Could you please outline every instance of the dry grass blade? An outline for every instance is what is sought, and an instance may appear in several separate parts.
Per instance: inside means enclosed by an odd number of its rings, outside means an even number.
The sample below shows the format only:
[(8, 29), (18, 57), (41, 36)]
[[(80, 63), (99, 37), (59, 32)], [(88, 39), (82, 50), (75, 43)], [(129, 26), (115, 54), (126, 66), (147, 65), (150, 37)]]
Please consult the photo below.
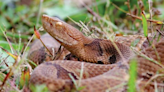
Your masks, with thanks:
[(150, 58), (141, 52), (134, 49), (136, 48), (132, 47), (131, 47), (135, 54), (136, 54), (148, 60), (157, 64), (163, 68), (164, 68), (164, 65), (163, 65), (157, 61), (151, 58)]
[(6, 34), (0, 25), (0, 28), (7, 41), (10, 47), (11, 51), (11, 52), (16, 54), (16, 51), (14, 50), (12, 45), (11, 44), (11, 43), (8, 38)]
[(4, 48), (0, 47), (4, 52), (5, 50), (5, 52), (16, 60), (18, 59), (18, 56), (13, 54), (12, 54), (6, 50)]
[[(164, 74), (158, 74), (154, 75), (152, 78), (151, 76), (151, 80), (150, 78), (143, 87), (144, 88), (153, 81), (153, 80), (158, 78), (159, 77), (163, 77), (164, 75)], [(163, 85), (164, 87), (164, 84)]]
[(113, 92), (111, 91), (122, 87), (128, 84), (126, 83), (122, 83), (118, 85), (113, 87), (106, 90), (105, 92)]

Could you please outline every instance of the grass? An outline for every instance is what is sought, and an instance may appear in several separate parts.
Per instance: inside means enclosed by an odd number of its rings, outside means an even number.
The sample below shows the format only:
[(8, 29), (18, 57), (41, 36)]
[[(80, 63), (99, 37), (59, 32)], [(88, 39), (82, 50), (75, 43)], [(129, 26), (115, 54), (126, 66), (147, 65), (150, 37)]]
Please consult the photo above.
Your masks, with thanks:
[[(153, 2), (153, 6), (151, 6), (150, 0), (143, 0), (142, 6), (137, 4), (138, 0), (116, 0), (118, 1), (112, 0), (97, 0), (92, 4), (79, 8), (75, 7), (70, 4), (64, 3), (64, 0), (59, 1), (57, 0), (48, 0), (46, 1), (40, 0), (33, 1), (32, 5), (28, 5), (18, 4), (21, 2), (15, 1), (8, 2), (8, 0), (4, 1), (0, 0), (0, 22), (1, 20), (0, 27), (0, 46), (2, 47), (12, 54), (17, 56), (18, 58), (14, 60), (14, 59), (5, 52), (0, 49), (0, 79), (3, 84), (4, 81), (4, 85), (8, 85), (12, 90), (17, 92), (21, 91), (23, 87), (29, 79), (28, 77), (31, 71), (32, 71), (31, 67), (28, 63), (26, 56), (27, 56), (28, 47), (31, 42), (35, 38), (33, 34), (33, 30), (34, 24), (37, 28), (42, 25), (41, 20), (41, 14), (46, 13), (52, 16), (57, 16), (68, 22), (72, 21), (73, 25), (78, 28), (81, 28), (81, 30), (86, 36), (90, 36), (95, 38), (112, 39), (115, 34), (122, 35), (128, 35), (134, 32), (145, 35), (146, 38), (148, 38), (148, 34), (155, 32), (157, 24), (164, 24), (162, 19), (164, 15), (164, 13), (161, 15), (156, 14), (152, 7), (164, 9), (163, 5), (164, 5), (163, 1), (157, 1)], [(136, 72), (137, 66), (133, 61), (130, 65), (130, 69), (129, 73), (130, 77), (128, 84), (127, 84), (129, 88), (127, 92), (132, 92), (136, 91), (135, 85), (136, 84)], [(153, 47), (156, 52), (156, 56), (158, 57), (158, 60), (154, 60), (138, 52), (141, 56), (157, 64), (163, 68), (163, 64), (159, 63), (160, 59), (155, 47), (149, 42)], [(83, 71), (82, 67), (80, 74), (80, 79), (78, 83), (74, 82), (75, 86), (78, 91), (84, 89), (80, 85), (81, 80)], [(45, 85), (41, 86), (32, 87), (33, 91), (36, 92), (43, 90), (47, 91), (48, 90)], [(148, 83), (154, 79), (150, 79)], [(164, 75), (159, 74), (160, 77)], [(153, 78), (155, 79), (158, 74)], [(70, 12), (74, 10), (76, 12)], [(41, 32), (42, 35), (45, 32)], [(11, 85), (12, 82), (15, 85)], [(155, 90), (158, 90), (157, 86)], [(24, 70), (23, 72), (20, 70)], [(151, 29), (150, 31), (149, 26)], [(142, 30), (144, 31), (139, 31)]]
[(129, 77), (128, 86), (128, 92), (136, 92), (136, 87), (137, 73), (137, 60), (133, 59), (130, 63), (129, 67), (130, 66), (129, 73), (130, 79)]

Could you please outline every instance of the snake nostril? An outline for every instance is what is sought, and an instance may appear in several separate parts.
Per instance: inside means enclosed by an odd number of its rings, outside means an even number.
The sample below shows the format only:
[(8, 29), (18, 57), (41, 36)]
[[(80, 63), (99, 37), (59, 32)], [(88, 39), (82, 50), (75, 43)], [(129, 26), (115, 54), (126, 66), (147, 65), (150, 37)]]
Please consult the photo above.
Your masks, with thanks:
[(52, 26), (52, 23), (49, 24)]
[(105, 64), (101, 61), (97, 61), (98, 64)]
[(115, 55), (111, 55), (113, 56), (109, 57), (109, 61), (111, 65), (112, 64), (116, 63), (116, 56)]

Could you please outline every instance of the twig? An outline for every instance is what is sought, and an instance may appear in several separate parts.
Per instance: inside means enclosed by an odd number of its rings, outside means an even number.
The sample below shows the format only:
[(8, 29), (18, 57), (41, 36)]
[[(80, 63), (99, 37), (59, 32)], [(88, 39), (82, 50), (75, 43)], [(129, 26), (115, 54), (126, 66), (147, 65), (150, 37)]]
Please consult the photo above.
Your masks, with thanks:
[(89, 13), (97, 18), (98, 18), (99, 21), (101, 18), (97, 13), (93, 12), (93, 10), (92, 10), (88, 7), (85, 5), (85, 7)]
[(127, 0), (126, 4), (128, 7), (130, 15), (131, 14), (132, 14), (130, 6), (130, 4), (129, 0)]
[(9, 56), (9, 55), (6, 57), (5, 58), (2, 62), (4, 62), (7, 67), (9, 67), (9, 66), (6, 62), (6, 61)]
[[(152, 4), (152, 0), (148, 0), (149, 6), (150, 19), (152, 20), (152, 8), (151, 10)], [(150, 21), (150, 25), (151, 33), (153, 33), (153, 27), (152, 29), (153, 26), (151, 22)]]
[[(163, 22), (155, 20), (147, 19), (147, 21), (151, 22), (162, 25), (163, 24), (164, 24)], [(126, 14), (132, 17), (137, 19), (142, 20), (142, 18), (132, 14), (128, 13)]]
[(161, 30), (157, 29), (155, 30), (158, 31), (163, 37), (164, 35), (164, 34)]

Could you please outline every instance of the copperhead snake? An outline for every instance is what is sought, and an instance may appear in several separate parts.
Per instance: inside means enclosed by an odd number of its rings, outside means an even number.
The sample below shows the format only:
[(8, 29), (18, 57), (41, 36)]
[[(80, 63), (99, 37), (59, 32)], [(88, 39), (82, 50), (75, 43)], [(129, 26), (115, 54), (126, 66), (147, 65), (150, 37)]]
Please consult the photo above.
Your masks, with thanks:
[[(89, 38), (83, 35), (79, 30), (68, 24), (62, 21), (57, 18), (46, 16), (48, 15), (43, 15), (42, 18), (43, 27), (53, 38), (57, 41), (69, 51), (81, 60), (86, 61), (86, 62), (75, 61), (71, 60), (58, 60), (50, 61), (43, 63), (36, 67), (32, 73), (30, 80), (30, 84), (46, 84), (50, 91), (66, 91), (68, 92), (77, 90), (77, 84), (79, 88), (80, 87), (85, 87), (79, 92), (103, 92), (108, 91), (117, 92), (126, 91), (126, 85), (119, 86), (122, 84), (126, 84), (128, 80), (128, 66), (121, 62), (129, 63), (131, 57), (134, 53), (131, 50), (129, 46), (132, 39), (129, 40), (130, 42), (123, 40), (127, 37), (119, 38), (119, 37), (114, 41), (107, 40), (103, 39), (99, 39)], [(140, 80), (137, 86), (139, 91), (144, 90), (145, 92), (149, 92), (154, 91), (154, 85), (152, 81), (149, 85), (143, 87), (149, 79), (150, 79), (158, 73), (161, 75), (163, 67), (149, 60), (137, 55), (138, 69), (137, 74), (138, 72), (138, 80)], [(163, 64), (164, 58), (164, 50), (160, 49), (164, 47), (164, 41), (162, 38), (160, 41), (155, 43), (156, 52), (151, 46), (144, 49), (142, 52), (149, 57), (157, 61), (161, 58), (159, 63)], [(46, 52), (42, 49), (39, 48), (31, 51), (29, 56), (31, 60), (39, 60), (40, 64), (46, 57), (44, 56)], [(144, 43), (146, 39), (144, 37), (136, 36), (138, 37), (131, 36), (135, 39), (140, 38), (141, 40), (136, 48), (139, 50)], [(163, 77), (153, 79), (158, 83), (163, 83)], [(163, 89), (163, 86), (156, 86), (161, 90)], [(38, 58), (38, 54), (35, 53), (40, 52), (41, 57)], [(159, 56), (157, 59), (156, 50)], [(82, 75), (80, 75), (81, 73), (82, 71)], [(93, 64), (98, 63), (100, 64)], [(74, 83), (73, 78), (75, 81)], [(123, 41), (123, 43), (120, 42)]]

